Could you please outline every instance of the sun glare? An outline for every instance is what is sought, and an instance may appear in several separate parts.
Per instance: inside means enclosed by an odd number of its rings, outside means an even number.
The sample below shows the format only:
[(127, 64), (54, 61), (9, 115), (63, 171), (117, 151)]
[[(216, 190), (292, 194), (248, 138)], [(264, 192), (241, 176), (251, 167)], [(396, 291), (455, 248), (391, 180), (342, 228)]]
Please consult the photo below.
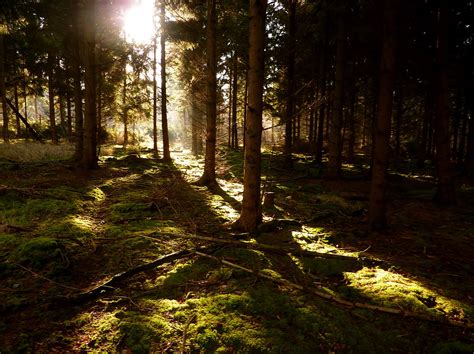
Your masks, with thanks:
[(132, 6), (125, 11), (123, 19), (123, 30), (127, 41), (139, 44), (143, 44), (150, 43), (152, 39), (155, 30), (153, 22), (154, 4), (154, 0), (135, 0)]

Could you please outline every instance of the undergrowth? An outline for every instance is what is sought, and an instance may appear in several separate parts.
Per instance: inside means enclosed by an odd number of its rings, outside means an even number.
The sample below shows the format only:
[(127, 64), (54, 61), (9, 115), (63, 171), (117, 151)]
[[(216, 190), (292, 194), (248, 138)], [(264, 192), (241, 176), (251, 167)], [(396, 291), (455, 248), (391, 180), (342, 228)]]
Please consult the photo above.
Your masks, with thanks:
[[(42, 173), (51, 173), (46, 166), (37, 176), (12, 169), (4, 182), (12, 191), (0, 193), (0, 292), (6, 299), (0, 307), (0, 351), (181, 352), (249, 352), (262, 353), (359, 352), (363, 353), (398, 352), (436, 352), (443, 353), (473, 351), (473, 334), (436, 324), (359, 309), (349, 309), (318, 298), (310, 290), (318, 289), (345, 299), (464, 321), (473, 319), (473, 304), (461, 290), (470, 288), (443, 277), (444, 282), (460, 289), (457, 293), (430, 278), (430, 270), (411, 263), (396, 263), (366, 234), (359, 230), (368, 205), (365, 200), (351, 200), (342, 192), (328, 188), (319, 178), (319, 168), (303, 157), (296, 160), (296, 175), (281, 172), (281, 154), (269, 152), (264, 155), (264, 174), (267, 180), (266, 190), (275, 192), (275, 206), (266, 210), (265, 219), (291, 219), (292, 223), (276, 224), (256, 235), (247, 235), (245, 241), (293, 248), (291, 255), (234, 246), (222, 247), (213, 254), (245, 268), (302, 285), (304, 290), (276, 284), (241, 269), (236, 269), (205, 258), (189, 257), (137, 275), (92, 302), (70, 306), (54, 306), (56, 296), (68, 296), (101, 283), (115, 274), (171, 252), (196, 246), (199, 242), (179, 236), (233, 237), (223, 224), (237, 218), (242, 194), (242, 155), (240, 151), (220, 150), (219, 182), (223, 192), (217, 196), (188, 183), (198, 178), (203, 161), (181, 154), (176, 156), (175, 165), (166, 165), (145, 152), (135, 151), (131, 154), (112, 146), (102, 152), (108, 156), (101, 160), (101, 169), (86, 180), (71, 181), (64, 170), (65, 178), (43, 186)], [(431, 241), (413, 225), (401, 236), (415, 238), (414, 247), (428, 247)], [(332, 259), (304, 256), (303, 251), (332, 253)], [(424, 198), (425, 188), (418, 194), (407, 189), (403, 197)], [(466, 237), (470, 228), (451, 229)], [(13, 178), (22, 177), (21, 190)], [(409, 223), (401, 213), (398, 220)], [(361, 192), (355, 187), (350, 196)], [(371, 241), (375, 252), (365, 244)]]

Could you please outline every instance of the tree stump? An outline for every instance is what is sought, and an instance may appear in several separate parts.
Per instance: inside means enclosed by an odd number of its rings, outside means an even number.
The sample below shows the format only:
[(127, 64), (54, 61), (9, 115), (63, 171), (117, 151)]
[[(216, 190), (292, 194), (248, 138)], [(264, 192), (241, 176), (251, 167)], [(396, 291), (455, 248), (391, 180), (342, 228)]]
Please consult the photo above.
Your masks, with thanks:
[(273, 192), (267, 192), (264, 194), (264, 198), (263, 203), (264, 208), (274, 208), (275, 197), (275, 193)]

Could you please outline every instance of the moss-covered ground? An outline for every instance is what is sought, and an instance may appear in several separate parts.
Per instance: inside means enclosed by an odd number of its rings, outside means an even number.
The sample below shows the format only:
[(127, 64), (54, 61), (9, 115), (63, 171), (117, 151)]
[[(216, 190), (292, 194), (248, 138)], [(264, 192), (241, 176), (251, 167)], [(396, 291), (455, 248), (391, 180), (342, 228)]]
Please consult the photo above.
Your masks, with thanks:
[[(321, 169), (303, 156), (298, 157), (293, 172), (283, 168), (281, 156), (270, 151), (264, 155), (264, 192), (274, 192), (275, 204), (264, 209), (267, 223), (258, 233), (244, 236), (246, 242), (293, 249), (291, 255), (224, 244), (213, 255), (247, 268), (301, 285), (305, 290), (279, 284), (207, 258), (190, 256), (135, 275), (88, 302), (74, 303), (58, 301), (62, 297), (72, 297), (109, 279), (115, 274), (175, 251), (212, 243), (181, 236), (204, 236), (228, 240), (238, 238), (228, 226), (238, 216), (242, 192), (242, 152), (220, 150), (218, 158), (220, 193), (214, 196), (204, 188), (191, 185), (202, 172), (202, 159), (183, 153), (174, 153), (174, 164), (168, 166), (145, 151), (128, 152), (108, 146), (98, 169), (85, 176), (50, 154), (40, 162), (29, 159), (0, 158), (0, 352), (55, 352), (78, 351), (113, 352), (277, 352), (288, 353), (345, 352), (368, 353), (402, 352), (473, 353), (474, 337), (472, 330), (407, 317), (345, 307), (315, 296), (311, 288), (349, 300), (463, 322), (474, 321), (474, 226), (474, 189), (467, 184), (459, 184), (459, 206), (441, 209), (431, 204), (435, 181), (426, 172), (415, 174), (398, 170), (391, 173), (389, 215), (390, 229), (384, 233), (365, 232), (369, 181), (360, 177), (364, 167), (345, 166), (344, 179), (338, 182), (321, 179)], [(334, 254), (331, 259), (310, 256), (298, 250)], [(272, 224), (271, 220), (283, 218), (293, 222)]]

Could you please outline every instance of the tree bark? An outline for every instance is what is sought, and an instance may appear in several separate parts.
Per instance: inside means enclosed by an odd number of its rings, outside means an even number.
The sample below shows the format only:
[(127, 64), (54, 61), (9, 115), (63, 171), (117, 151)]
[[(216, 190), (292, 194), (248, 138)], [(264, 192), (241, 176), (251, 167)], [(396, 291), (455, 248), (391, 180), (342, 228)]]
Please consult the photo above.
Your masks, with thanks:
[(82, 159), (79, 167), (86, 169), (94, 169), (98, 167), (97, 144), (97, 120), (96, 93), (97, 93), (95, 48), (96, 22), (95, 18), (96, 14), (96, 0), (89, 0), (85, 6), (84, 37), (84, 58), (85, 80), (85, 106), (84, 129), (84, 141)]
[(72, 5), (75, 10), (76, 15), (72, 23), (75, 34), (74, 39), (74, 52), (71, 57), (72, 63), (71, 62), (74, 90), (74, 103), (75, 125), (75, 153), (74, 158), (76, 162), (80, 162), (82, 159), (84, 138), (83, 135), (83, 104), (82, 99), (81, 76), (81, 44), (78, 36), (81, 31), (82, 26), (81, 25), (82, 20), (81, 11), (76, 0), (71, 0)]
[(232, 94), (232, 149), (238, 149), (238, 141), (237, 120), (237, 89), (238, 79), (237, 62), (238, 62), (236, 53), (234, 53), (233, 64), (233, 71)]
[(378, 112), (375, 134), (375, 139), (374, 143), (375, 147), (372, 172), (372, 178), (368, 219), (369, 225), (369, 229), (374, 230), (382, 229), (387, 226), (386, 211), (386, 197), (385, 195), (387, 171), (389, 162), (389, 157), (392, 110), (393, 104), (393, 91), (395, 79), (395, 61), (396, 39), (395, 17), (398, 6), (399, 0), (385, 0), (384, 9), (383, 41), (382, 46), (382, 53), (380, 71), (380, 82)]
[(68, 91), (66, 95), (66, 99), (67, 105), (66, 104), (67, 114), (67, 133), (69, 140), (71, 140), (72, 132), (72, 107), (71, 102), (70, 91)]
[(442, 205), (452, 205), (456, 203), (454, 176), (450, 157), (449, 106), (448, 58), (448, 43), (447, 45), (449, 7), (446, 0), (440, 0), (440, 6), (438, 16), (438, 30), (436, 63), (437, 69), (437, 89), (436, 106), (435, 129), (436, 159), (436, 166), (438, 178), (437, 190), (435, 196), (435, 201)]
[(262, 214), (260, 198), (261, 164), (262, 111), (263, 105), (264, 61), (265, 31), (265, 23), (267, 0), (250, 0), (249, 5), (250, 22), (249, 27), (249, 46), (248, 99), (248, 113), (247, 117), (244, 158), (244, 188), (241, 215), (235, 224), (236, 227), (247, 231), (255, 230), (262, 219)]
[(341, 159), (341, 131), (343, 120), (343, 108), (344, 86), (345, 45), (345, 29), (344, 18), (340, 13), (338, 21), (336, 59), (336, 74), (335, 81), (334, 104), (332, 119), (330, 120), (329, 143), (329, 153), (326, 177), (336, 179), (340, 177)]
[(348, 163), (353, 164), (355, 159), (355, 147), (356, 139), (355, 116), (356, 105), (357, 93), (357, 88), (354, 80), (352, 87), (351, 97), (350, 104), (350, 110), (348, 118), (349, 119), (348, 126), (348, 155), (347, 159)]
[(232, 103), (233, 97), (232, 93), (233, 85), (233, 65), (229, 64), (229, 98), (228, 125), (228, 148), (232, 148), (233, 144), (232, 143), (232, 111), (233, 107)]
[(57, 132), (55, 118), (55, 113), (54, 90), (54, 84), (53, 75), (54, 71), (53, 68), (55, 60), (54, 54), (48, 53), (48, 71), (49, 69), (48, 78), (48, 87), (49, 109), (49, 113), (50, 125), (51, 137), (53, 144), (57, 144), (58, 142)]
[[(15, 83), (14, 88), (14, 104), (17, 109), (19, 108), (18, 86), (19, 85)], [(16, 124), (16, 132), (17, 138), (19, 138), (21, 134), (21, 129), (20, 120), (17, 115), (15, 120)]]
[(170, 149), (168, 128), (167, 109), (167, 97), (166, 74), (166, 44), (165, 21), (165, 0), (161, 0), (160, 5), (160, 19), (161, 35), (160, 39), (161, 49), (161, 105), (162, 125), (163, 147), (163, 160), (167, 162), (171, 162)]
[(216, 0), (208, 0), (207, 5), (207, 65), (206, 69), (207, 75), (207, 110), (206, 135), (205, 162), (204, 171), (202, 176), (196, 184), (207, 186), (213, 190), (217, 185), (215, 170), (216, 144), (216, 113), (217, 91), (216, 73), (217, 69), (216, 46)]
[(125, 149), (128, 145), (129, 141), (128, 130), (128, 118), (127, 95), (127, 54), (125, 54), (124, 59), (123, 75), (122, 94), (122, 111), (123, 133), (123, 148)]
[(465, 171), (467, 176), (474, 180), (474, 111), (471, 106), (471, 112), (469, 122), (469, 130), (467, 138), (467, 145), (465, 161)]
[(2, 133), (4, 142), (7, 143), (9, 142), (9, 120), (7, 104), (6, 98), (5, 77), (5, 56), (4, 37), (5, 35), (0, 28), (0, 93), (1, 99), (3, 120), (3, 124)]
[(287, 94), (285, 121), (285, 139), (284, 152), (285, 164), (288, 168), (292, 168), (293, 164), (292, 158), (293, 146), (293, 138), (294, 130), (292, 127), (294, 119), (294, 115), (295, 83), (295, 61), (296, 39), (296, 8), (297, 0), (289, 0), (288, 9), (288, 40), (287, 85)]
[(155, 156), (158, 156), (158, 135), (157, 112), (157, 81), (156, 77), (157, 71), (157, 37), (156, 32), (153, 38), (153, 78), (152, 82), (153, 88), (153, 104), (152, 102), (153, 108), (153, 152)]
[(327, 90), (327, 82), (326, 78), (327, 62), (326, 64), (327, 56), (327, 26), (325, 26), (322, 38), (322, 43), (323, 43), (320, 61), (319, 73), (320, 77), (320, 101), (319, 114), (317, 127), (316, 148), (315, 161), (318, 165), (322, 163), (323, 147), (324, 133), (326, 113), (326, 108), (328, 103)]

